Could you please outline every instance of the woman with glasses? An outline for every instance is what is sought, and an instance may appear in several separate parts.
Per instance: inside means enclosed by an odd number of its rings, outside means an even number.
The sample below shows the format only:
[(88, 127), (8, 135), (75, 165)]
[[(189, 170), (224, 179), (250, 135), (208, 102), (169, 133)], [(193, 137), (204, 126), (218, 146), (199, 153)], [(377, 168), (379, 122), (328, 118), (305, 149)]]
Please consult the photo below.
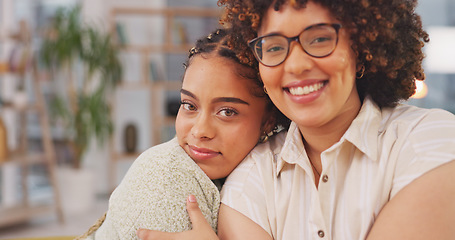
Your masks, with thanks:
[[(225, 6), (227, 11), (224, 21), (233, 28), (230, 44), (245, 53), (244, 60), (255, 58), (259, 61), (259, 71), (264, 84), (264, 89), (274, 103), (292, 122), (287, 134), (278, 135), (267, 143), (256, 147), (228, 178), (223, 188), (218, 229), (220, 239), (333, 239), (338, 240), (379, 239), (455, 239), (455, 118), (453, 114), (437, 109), (428, 110), (401, 104), (415, 92), (415, 79), (424, 80), (422, 47), (429, 37), (422, 27), (419, 16), (414, 13), (416, 0), (352, 0), (330, 1), (280, 0), (219, 0), (219, 4)], [(204, 219), (193, 217), (193, 231), (171, 237), (204, 236)], [(153, 233), (157, 239), (168, 239), (160, 233)], [(189, 212), (198, 212), (190, 203)]]

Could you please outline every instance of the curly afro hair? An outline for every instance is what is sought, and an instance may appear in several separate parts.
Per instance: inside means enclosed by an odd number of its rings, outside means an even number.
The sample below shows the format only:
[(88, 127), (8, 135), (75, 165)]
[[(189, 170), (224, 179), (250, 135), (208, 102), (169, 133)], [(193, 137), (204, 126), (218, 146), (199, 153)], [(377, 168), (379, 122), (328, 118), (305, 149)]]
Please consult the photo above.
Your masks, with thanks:
[[(392, 107), (402, 100), (406, 100), (415, 93), (415, 79), (424, 80), (425, 76), (422, 67), (423, 54), (422, 49), (424, 43), (429, 41), (428, 34), (423, 30), (420, 16), (415, 13), (416, 0), (342, 0), (338, 1), (328, 0), (311, 0), (329, 10), (343, 25), (349, 33), (353, 43), (352, 47), (357, 56), (356, 62), (359, 67), (364, 66), (365, 70), (363, 77), (356, 82), (358, 91), (362, 101), (366, 96), (370, 96), (379, 107)], [(243, 51), (243, 56), (239, 57), (241, 61), (250, 62), (254, 57), (246, 43), (257, 36), (257, 31), (260, 26), (261, 20), (268, 9), (272, 7), (278, 11), (286, 2), (297, 8), (303, 8), (309, 0), (218, 0), (218, 5), (225, 7), (225, 15), (220, 22), (233, 28), (233, 33), (228, 44), (237, 49)]]

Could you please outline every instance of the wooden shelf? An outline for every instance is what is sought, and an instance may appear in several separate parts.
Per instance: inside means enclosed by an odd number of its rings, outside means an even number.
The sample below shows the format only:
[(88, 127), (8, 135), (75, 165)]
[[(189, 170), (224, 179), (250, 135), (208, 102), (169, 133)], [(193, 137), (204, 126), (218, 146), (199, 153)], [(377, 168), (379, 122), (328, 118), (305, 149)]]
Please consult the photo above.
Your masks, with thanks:
[(213, 8), (191, 7), (186, 8), (180, 7), (170, 7), (168, 8), (114, 8), (111, 13), (115, 16), (120, 15), (162, 15), (166, 16), (170, 18), (177, 16), (192, 17), (214, 17), (212, 18), (218, 17), (222, 15), (222, 8)]
[(146, 81), (142, 80), (144, 81), (123, 81), (117, 86), (121, 89), (140, 90), (140, 89), (149, 88), (161, 88), (165, 90), (180, 90), (182, 83), (180, 80), (158, 81)]
[(8, 72), (8, 64), (4, 62), (0, 62), (0, 73), (4, 73)]
[[(0, 227), (6, 226), (26, 221), (38, 215), (46, 213), (55, 212), (60, 222), (64, 221), (60, 200), (59, 191), (55, 177), (55, 167), (56, 163), (54, 146), (50, 130), (49, 119), (46, 107), (39, 74), (36, 61), (32, 58), (30, 61), (30, 67), (26, 69), (33, 76), (31, 89), (35, 98), (34, 103), (29, 102), (23, 107), (18, 107), (9, 102), (3, 104), (2, 108), (13, 110), (18, 116), (17, 122), (16, 126), (21, 130), (17, 137), (18, 142), (17, 146), (17, 150), (10, 152), (6, 161), (0, 162), (0, 168), (6, 167), (6, 165), (11, 164), (21, 170), (20, 173), (20, 182), (22, 190), (22, 201), (11, 207), (6, 207), (0, 204)], [(28, 166), (39, 164), (47, 168), (47, 178), (52, 189), (53, 196), (53, 200), (52, 204), (35, 206), (31, 201), (31, 196), (29, 196), (29, 182), (27, 178), (31, 171)], [(27, 115), (30, 111), (36, 114), (39, 122), (39, 127), (41, 131), (41, 136), (42, 150), (34, 150), (28, 148), (28, 141), (30, 137), (27, 130)], [(5, 190), (0, 187), (0, 191)]]
[(159, 119), (159, 123), (157, 123), (163, 127), (167, 127), (174, 126), (176, 118), (175, 116), (164, 116)]
[(31, 154), (27, 153), (29, 154), (12, 154), (6, 161), (0, 162), (0, 166), (1, 166), (8, 163), (12, 163), (20, 165), (23, 164), (30, 165), (41, 164), (45, 162), (46, 161), (46, 157), (44, 153), (39, 153)]
[(138, 152), (128, 153), (123, 152), (121, 153), (114, 153), (115, 158), (119, 161), (124, 160), (135, 160), (141, 153), (142, 152)]
[(151, 83), (153, 85), (151, 86), (163, 88), (167, 90), (180, 90), (182, 83), (181, 81), (177, 81), (171, 80), (173, 81), (155, 81)]
[(8, 226), (24, 222), (34, 217), (48, 213), (56, 209), (54, 207), (49, 205), (39, 206), (27, 206), (19, 205), (16, 206), (5, 208), (6, 207), (0, 208), (0, 222), (0, 226)]
[(37, 111), (36, 112), (40, 110), (40, 106), (37, 104), (28, 104), (22, 108), (23, 107), (18, 107), (14, 105), (11, 103), (5, 102), (7, 103), (3, 103), (2, 108), (7, 109), (11, 109), (21, 113), (33, 111)]
[(156, 45), (135, 45), (127, 44), (120, 46), (121, 50), (128, 51), (132, 51), (149, 54), (152, 53), (162, 53), (183, 54), (188, 54), (189, 50), (190, 48), (191, 50), (192, 45), (188, 44), (172, 44), (168, 43), (170, 44)]

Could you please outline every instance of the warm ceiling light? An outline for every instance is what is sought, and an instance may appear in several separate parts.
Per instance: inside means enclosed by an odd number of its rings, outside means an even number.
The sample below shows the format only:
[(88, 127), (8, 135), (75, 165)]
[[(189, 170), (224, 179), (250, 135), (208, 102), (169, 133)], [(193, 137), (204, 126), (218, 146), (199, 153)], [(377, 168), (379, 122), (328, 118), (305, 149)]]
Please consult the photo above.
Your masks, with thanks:
[(416, 90), (415, 94), (411, 96), (411, 98), (418, 99), (424, 98), (427, 94), (428, 92), (428, 88), (426, 84), (422, 81), (421, 80), (417, 80), (415, 81), (416, 85)]

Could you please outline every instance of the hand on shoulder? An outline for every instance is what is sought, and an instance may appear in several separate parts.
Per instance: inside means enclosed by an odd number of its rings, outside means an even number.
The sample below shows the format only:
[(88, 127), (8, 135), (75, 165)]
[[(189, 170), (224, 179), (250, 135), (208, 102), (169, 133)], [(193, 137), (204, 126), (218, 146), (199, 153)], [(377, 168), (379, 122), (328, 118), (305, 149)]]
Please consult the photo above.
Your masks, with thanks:
[(137, 232), (137, 236), (142, 240), (178, 240), (176, 239), (184, 240), (188, 239), (189, 240), (195, 239), (206, 240), (218, 240), (218, 237), (204, 217), (199, 207), (195, 196), (191, 195), (187, 199), (187, 210), (191, 220), (193, 226), (193, 230), (177, 233), (170, 233), (151, 230), (143, 229), (139, 229)]

